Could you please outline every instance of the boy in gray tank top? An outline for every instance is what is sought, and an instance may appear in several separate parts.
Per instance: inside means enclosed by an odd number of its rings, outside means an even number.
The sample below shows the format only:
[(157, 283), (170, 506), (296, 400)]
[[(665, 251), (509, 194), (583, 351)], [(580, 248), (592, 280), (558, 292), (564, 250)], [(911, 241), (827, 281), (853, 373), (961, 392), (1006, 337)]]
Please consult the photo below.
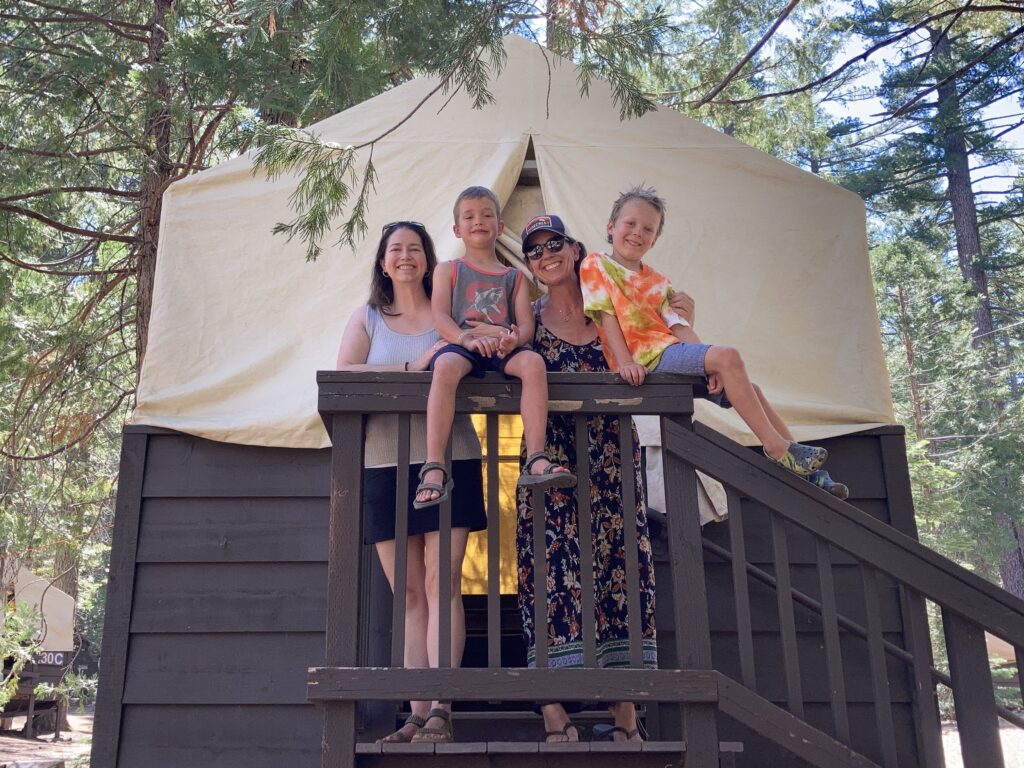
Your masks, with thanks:
[[(454, 208), (454, 233), (465, 243), (465, 257), (438, 265), (434, 271), (432, 306), (435, 328), (448, 344), (436, 353), (430, 364), (433, 374), (427, 407), (426, 462), (422, 468), (414, 506), (418, 509), (438, 504), (448, 498), (453, 484), (443, 460), (453, 421), (457, 385), (466, 375), (481, 376), (490, 369), (522, 380), (521, 413), (528, 458), (518, 484), (533, 487), (572, 487), (577, 479), (570, 471), (553, 462), (544, 451), (547, 416), (547, 381), (544, 360), (528, 346), (534, 335), (534, 318), (522, 273), (498, 262), (494, 245), (504, 226), (499, 216), (500, 204), (492, 191), (483, 187), (469, 187), (458, 196)], [(474, 322), (504, 328), (500, 336), (473, 335)]]

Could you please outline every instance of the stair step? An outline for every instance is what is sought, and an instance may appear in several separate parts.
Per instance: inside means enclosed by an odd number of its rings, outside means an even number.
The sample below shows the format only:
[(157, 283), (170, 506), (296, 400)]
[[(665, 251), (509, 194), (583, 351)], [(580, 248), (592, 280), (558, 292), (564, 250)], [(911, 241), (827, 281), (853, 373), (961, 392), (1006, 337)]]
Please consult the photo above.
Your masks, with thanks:
[[(555, 743), (516, 741), (480, 741), (474, 742), (431, 743), (427, 742), (399, 743), (356, 743), (356, 755), (402, 754), (407, 755), (455, 755), (565, 753), (685, 753), (686, 741), (602, 742), (559, 742)], [(738, 753), (744, 750), (741, 742), (720, 742), (720, 753)]]

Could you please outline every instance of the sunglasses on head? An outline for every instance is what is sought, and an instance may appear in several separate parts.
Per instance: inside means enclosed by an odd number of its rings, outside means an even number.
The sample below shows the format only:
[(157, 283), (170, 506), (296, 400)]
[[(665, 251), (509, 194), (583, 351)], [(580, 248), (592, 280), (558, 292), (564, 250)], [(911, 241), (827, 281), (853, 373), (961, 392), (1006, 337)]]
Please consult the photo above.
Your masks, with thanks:
[(545, 250), (556, 253), (561, 251), (566, 242), (575, 243), (575, 241), (566, 237), (561, 237), (557, 238), (553, 238), (542, 244), (538, 244), (528, 249), (524, 255), (531, 260), (539, 260), (544, 254)]
[(382, 229), (382, 235), (391, 229), (403, 226), (407, 226), (425, 230), (425, 226), (421, 222), (410, 220), (398, 220), (400, 221), (395, 221), (385, 224)]

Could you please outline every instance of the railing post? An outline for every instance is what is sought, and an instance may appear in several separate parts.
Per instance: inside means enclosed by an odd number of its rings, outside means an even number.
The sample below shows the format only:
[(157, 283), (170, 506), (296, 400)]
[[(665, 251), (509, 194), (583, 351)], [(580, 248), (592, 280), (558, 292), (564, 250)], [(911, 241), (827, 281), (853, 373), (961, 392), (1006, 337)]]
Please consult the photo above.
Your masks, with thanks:
[[(677, 663), (680, 669), (696, 670), (712, 669), (712, 661), (701, 531), (698, 506), (697, 479), (694, 468), (677, 457), (673, 452), (666, 450), (664, 454), (664, 472), (670, 569), (675, 606), (674, 616)], [(715, 705), (684, 704), (683, 709), (683, 730), (687, 746), (686, 761), (687, 768), (716, 768), (718, 764), (718, 737)], [(692, 429), (690, 418), (673, 419), (681, 427)], [(661, 429), (663, 435), (669, 419), (662, 416)]]
[[(351, 563), (361, 563), (362, 536), (362, 478), (364, 423), (363, 414), (348, 413), (333, 415), (330, 514), (328, 541), (328, 570), (326, 644), (326, 666), (353, 667), (358, 665), (359, 624), (351, 618), (360, 616), (362, 568), (351, 569)], [(354, 768), (356, 741), (356, 705), (354, 701), (331, 702), (325, 706), (321, 768)]]
[(942, 615), (964, 768), (1003, 768), (1004, 764), (1000, 740), (994, 692), (983, 629), (950, 610), (943, 608)]

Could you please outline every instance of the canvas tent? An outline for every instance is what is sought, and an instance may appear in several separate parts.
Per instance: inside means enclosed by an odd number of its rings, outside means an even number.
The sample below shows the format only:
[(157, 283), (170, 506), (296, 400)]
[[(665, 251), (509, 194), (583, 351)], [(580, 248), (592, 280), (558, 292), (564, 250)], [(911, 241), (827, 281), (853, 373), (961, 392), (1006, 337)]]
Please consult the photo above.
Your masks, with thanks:
[[(704, 339), (741, 348), (751, 372), (801, 440), (836, 436), (894, 422), (867, 257), (864, 205), (857, 196), (665, 108), (635, 120), (621, 121), (606, 82), (592, 82), (588, 96), (580, 96), (575, 66), (523, 38), (506, 38), (507, 64), (490, 84), (496, 103), (476, 111), (464, 93), (434, 96), (372, 150), (378, 178), (368, 215), (368, 235), (355, 250), (329, 248), (316, 263), (305, 263), (303, 245), (270, 235), (273, 223), (293, 218), (288, 202), (296, 180), (285, 176), (273, 182), (252, 175), (251, 157), (242, 156), (172, 185), (165, 194), (150, 332), (133, 421), (232, 443), (303, 448), (328, 445), (316, 408), (315, 370), (333, 367), (341, 330), (351, 311), (366, 299), (371, 260), (382, 223), (397, 219), (423, 220), (435, 238), (441, 259), (459, 256), (459, 243), (451, 231), (451, 206), (459, 190), (473, 183), (491, 187), (506, 204), (503, 251), (514, 254), (521, 223), (542, 210), (559, 213), (591, 250), (602, 247), (609, 208), (617, 192), (638, 181), (654, 185), (669, 200), (667, 226), (649, 261), (697, 299), (697, 329)], [(346, 147), (377, 138), (411, 113), (437, 83), (420, 77), (311, 127), (318, 136)], [(734, 414), (700, 404), (697, 418), (741, 441), (753, 442)], [(541, 186), (530, 190), (516, 189), (526, 156), (534, 152)]]

